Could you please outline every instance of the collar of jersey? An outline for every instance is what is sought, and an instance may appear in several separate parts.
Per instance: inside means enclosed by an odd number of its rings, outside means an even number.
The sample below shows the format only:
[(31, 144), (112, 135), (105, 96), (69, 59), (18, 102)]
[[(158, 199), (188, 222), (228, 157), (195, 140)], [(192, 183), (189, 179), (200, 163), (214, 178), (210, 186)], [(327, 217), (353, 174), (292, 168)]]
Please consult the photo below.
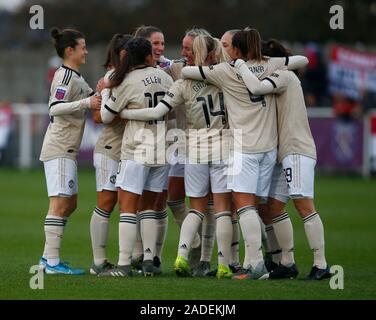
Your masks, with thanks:
[(150, 67), (147, 65), (143, 65), (145, 66), (141, 66), (133, 69), (134, 70), (144, 69)]
[(81, 74), (75, 70), (68, 67), (64, 65), (62, 65), (62, 69), (63, 68), (70, 70), (74, 72), (80, 77), (81, 77)]

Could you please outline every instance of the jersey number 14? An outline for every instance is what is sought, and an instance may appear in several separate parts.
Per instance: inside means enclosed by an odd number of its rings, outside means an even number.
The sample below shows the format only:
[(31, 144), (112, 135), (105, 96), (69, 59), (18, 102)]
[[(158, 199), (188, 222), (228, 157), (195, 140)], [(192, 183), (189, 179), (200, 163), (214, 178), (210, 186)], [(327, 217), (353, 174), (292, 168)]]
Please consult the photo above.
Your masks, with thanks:
[(210, 115), (213, 117), (218, 116), (222, 116), (222, 124), (226, 124), (227, 120), (226, 116), (226, 112), (224, 102), (223, 93), (219, 91), (218, 95), (220, 104), (218, 112), (214, 110), (215, 108), (212, 95), (208, 95), (205, 99), (205, 97), (197, 97), (198, 102), (202, 101), (203, 112), (204, 112), (207, 128), (210, 128), (211, 124), (210, 119)]

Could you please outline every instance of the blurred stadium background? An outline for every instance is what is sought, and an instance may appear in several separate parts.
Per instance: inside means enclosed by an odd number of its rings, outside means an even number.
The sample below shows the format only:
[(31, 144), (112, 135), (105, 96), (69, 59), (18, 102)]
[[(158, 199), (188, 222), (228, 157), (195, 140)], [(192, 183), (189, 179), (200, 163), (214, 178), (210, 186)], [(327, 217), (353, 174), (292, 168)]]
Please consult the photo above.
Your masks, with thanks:
[[(373, 255), (375, 246), (373, 198), (376, 194), (376, 82), (376, 0), (315, 1), (311, 0), (213, 0), (201, 1), (145, 0), (55, 0), (0, 0), (0, 196), (1, 200), (0, 211), (4, 220), (0, 227), (1, 254), (4, 267), (0, 274), (7, 274), (0, 283), (0, 298), (159, 298), (179, 299), (264, 298), (375, 298), (370, 279), (375, 276)], [(252, 285), (239, 289), (238, 285), (230, 284), (227, 296), (220, 296), (221, 285), (211, 282), (185, 282), (173, 293), (168, 290), (169, 280), (159, 282), (161, 294), (144, 291), (150, 286), (147, 281), (133, 282), (134, 295), (113, 287), (116, 281), (98, 284), (86, 277), (85, 282), (58, 280), (49, 283), (50, 288), (59, 288), (54, 294), (40, 293), (33, 295), (28, 287), (28, 268), (38, 260), (43, 241), (42, 223), (47, 207), (47, 203), (42, 165), (38, 159), (45, 131), (49, 121), (47, 102), (53, 73), (60, 63), (50, 42), (49, 30), (52, 26), (77, 28), (87, 36), (89, 56), (81, 72), (92, 88), (103, 74), (103, 64), (106, 45), (115, 32), (131, 33), (141, 24), (158, 26), (164, 31), (166, 44), (165, 57), (179, 59), (181, 41), (186, 30), (194, 26), (205, 28), (220, 39), (225, 30), (250, 26), (257, 28), (264, 39), (275, 38), (283, 41), (294, 53), (306, 55), (311, 61), (301, 76), (312, 130), (318, 149), (318, 179), (316, 184), (317, 204), (326, 224), (329, 261), (345, 266), (353, 280), (345, 294), (336, 294), (325, 284), (315, 285), (311, 291), (299, 284), (277, 286), (273, 284), (257, 285), (252, 294), (248, 290)], [(74, 216), (64, 249), (68, 256), (84, 266), (90, 265), (89, 218), (95, 202), (94, 172), (92, 168), (92, 152), (100, 126), (96, 125), (88, 119), (78, 164), (89, 169), (80, 170), (80, 197), (78, 213)], [(175, 253), (178, 233), (171, 219), (165, 258), (165, 271), (170, 272)], [(345, 15), (344, 30), (332, 30), (329, 26), (329, 7), (335, 4), (343, 5)], [(299, 226), (296, 235), (297, 253), (305, 264), (304, 273), (309, 271), (310, 256), (300, 222), (294, 217)], [(41, 5), (44, 10), (44, 30), (30, 30), (30, 7), (35, 4)], [(117, 217), (112, 221), (111, 254), (115, 262), (117, 246)], [(86, 288), (88, 281), (98, 289), (95, 293)], [(15, 241), (7, 243), (10, 236)], [(19, 262), (15, 270), (14, 261)]]

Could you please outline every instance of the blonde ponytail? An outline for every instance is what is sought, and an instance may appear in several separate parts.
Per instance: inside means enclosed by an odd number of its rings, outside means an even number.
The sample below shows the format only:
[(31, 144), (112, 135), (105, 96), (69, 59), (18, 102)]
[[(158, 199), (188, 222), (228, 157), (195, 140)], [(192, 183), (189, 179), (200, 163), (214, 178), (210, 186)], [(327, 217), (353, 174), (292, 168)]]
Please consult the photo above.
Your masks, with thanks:
[(213, 56), (214, 63), (227, 62), (231, 59), (230, 58), (220, 41), (221, 40), (205, 35), (199, 35), (194, 39), (192, 47), (194, 56), (194, 61), (196, 66), (200, 66), (207, 65), (207, 60), (209, 55), (212, 54)]
[(229, 55), (223, 46), (220, 40), (216, 38), (214, 38), (215, 44), (216, 44), (215, 49), (215, 56), (214, 58), (216, 63), (227, 62), (229, 62), (231, 59)]
[(201, 66), (205, 65), (205, 62), (208, 54), (207, 41), (206, 41), (208, 36), (204, 35), (199, 35), (195, 37), (195, 38), (192, 45), (192, 48), (194, 56), (194, 62), (196, 66)]

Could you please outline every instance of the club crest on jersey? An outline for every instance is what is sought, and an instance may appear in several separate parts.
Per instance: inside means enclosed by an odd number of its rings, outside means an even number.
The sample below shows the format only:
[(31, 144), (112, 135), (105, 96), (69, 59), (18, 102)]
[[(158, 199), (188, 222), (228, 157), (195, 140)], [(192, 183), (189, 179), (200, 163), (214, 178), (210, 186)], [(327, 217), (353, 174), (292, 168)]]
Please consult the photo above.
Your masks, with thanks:
[(57, 100), (61, 100), (64, 99), (66, 92), (67, 91), (63, 88), (57, 88), (56, 92), (55, 97)]

